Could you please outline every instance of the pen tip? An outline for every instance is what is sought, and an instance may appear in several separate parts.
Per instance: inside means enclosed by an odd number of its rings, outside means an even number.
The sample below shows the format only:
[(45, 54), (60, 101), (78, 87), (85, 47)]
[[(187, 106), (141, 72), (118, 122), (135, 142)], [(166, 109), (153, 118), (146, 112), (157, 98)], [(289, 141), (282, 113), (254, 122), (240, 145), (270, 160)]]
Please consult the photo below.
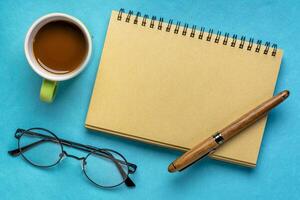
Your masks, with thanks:
[(176, 168), (172, 162), (168, 167), (168, 171), (171, 173), (175, 172), (176, 170)]
[(285, 90), (281, 93), (283, 93), (283, 98), (285, 98), (285, 99), (289, 96), (290, 92), (287, 90)]

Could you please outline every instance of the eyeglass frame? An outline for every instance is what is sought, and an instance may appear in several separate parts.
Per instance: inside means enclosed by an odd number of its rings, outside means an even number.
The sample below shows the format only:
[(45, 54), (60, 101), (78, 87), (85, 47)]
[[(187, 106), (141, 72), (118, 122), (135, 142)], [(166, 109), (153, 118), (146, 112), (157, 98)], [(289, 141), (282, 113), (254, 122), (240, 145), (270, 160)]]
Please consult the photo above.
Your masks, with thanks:
[[(82, 169), (85, 175), (88, 179), (90, 181), (97, 186), (103, 188), (111, 188), (116, 187), (124, 183), (128, 187), (135, 187), (135, 183), (130, 179), (129, 174), (134, 174), (137, 168), (135, 164), (128, 162), (124, 156), (118, 152), (114, 150), (106, 148), (98, 148), (90, 145), (86, 145), (71, 141), (67, 140), (57, 137), (54, 133), (49, 130), (44, 128), (37, 127), (35, 128), (31, 128), (26, 130), (24, 129), (18, 128), (15, 133), (15, 137), (18, 141), (18, 148), (8, 151), (10, 155), (15, 157), (20, 155), (30, 164), (36, 167), (43, 168), (49, 168), (55, 166), (62, 161), (64, 157), (70, 157), (82, 161)], [(92, 154), (94, 154), (111, 159), (115, 162), (118, 169), (123, 179), (123, 181), (118, 184), (111, 186), (104, 186), (97, 183), (90, 178), (86, 173), (85, 169), (86, 159)], [(59, 159), (53, 164), (48, 166), (41, 166), (34, 163), (27, 158), (22, 153), (29, 150), (39, 144), (43, 142), (48, 142), (48, 141), (56, 143), (60, 146), (61, 152), (59, 155)], [(32, 143), (22, 147), (20, 147), (20, 138), (26, 133), (30, 133), (31, 135), (35, 135), (43, 138), (43, 139)], [(64, 150), (63, 146), (71, 147), (72, 148), (83, 151), (89, 153), (84, 157), (78, 157), (74, 155), (68, 153)], [(54, 137), (34, 132), (30, 130), (39, 130), (48, 132), (54, 136)], [(114, 158), (114, 156), (109, 153), (109, 151), (114, 153), (121, 157), (124, 161)], [(120, 164), (126, 165), (128, 167), (128, 171), (126, 174)]]

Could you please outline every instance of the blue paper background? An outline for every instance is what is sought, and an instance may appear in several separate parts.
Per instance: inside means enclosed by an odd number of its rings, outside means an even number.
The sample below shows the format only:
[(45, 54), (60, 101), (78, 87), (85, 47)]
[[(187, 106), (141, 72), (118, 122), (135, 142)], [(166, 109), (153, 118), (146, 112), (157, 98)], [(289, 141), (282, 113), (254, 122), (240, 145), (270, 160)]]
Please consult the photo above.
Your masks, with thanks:
[[(131, 0), (78, 0), (58, 1), (14, 0), (9, 1), (1, 0), (0, 5), (0, 42), (1, 46), (0, 57), (0, 199), (138, 199), (289, 199), (298, 199), (300, 187), (299, 114), (299, 104), (300, 22), (300, 1), (259, 0), (249, 1), (244, 0), (238, 1), (208, 0), (204, 1), (180, 0), (149, 1)], [(166, 169), (169, 163), (178, 156), (180, 152), (152, 146), (86, 130), (84, 124), (86, 114), (110, 15), (112, 9), (120, 10), (121, 7), (148, 14), (171, 18), (217, 30), (274, 42), (284, 49), (284, 56), (275, 92), (288, 88), (292, 92), (289, 100), (270, 113), (257, 167), (251, 169), (208, 159), (192, 167), (183, 173), (169, 174)], [(60, 86), (56, 100), (53, 104), (45, 104), (39, 101), (39, 90), (42, 79), (32, 71), (26, 61), (23, 48), (24, 38), (29, 27), (38, 17), (51, 12), (64, 12), (75, 16), (86, 24), (93, 38), (94, 47), (91, 61), (87, 69), (77, 78), (64, 82)], [(101, 147), (113, 148), (123, 153), (128, 160), (138, 165), (138, 170), (132, 177), (138, 187), (130, 190), (124, 186), (110, 190), (99, 189), (90, 184), (82, 174), (80, 166), (75, 160), (67, 159), (57, 167), (49, 170), (38, 169), (29, 165), (20, 158), (11, 158), (6, 151), (17, 146), (13, 133), (17, 127), (28, 128), (36, 126), (45, 127), (57, 133), (60, 137)], [(83, 155), (82, 152), (73, 152), (77, 155)]]

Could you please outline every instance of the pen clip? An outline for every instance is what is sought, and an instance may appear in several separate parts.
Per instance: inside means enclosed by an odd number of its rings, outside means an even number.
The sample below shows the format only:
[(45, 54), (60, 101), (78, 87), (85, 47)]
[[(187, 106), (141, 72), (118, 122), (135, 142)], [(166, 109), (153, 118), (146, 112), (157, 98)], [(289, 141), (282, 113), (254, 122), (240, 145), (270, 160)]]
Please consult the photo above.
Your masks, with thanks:
[(205, 157), (209, 154), (213, 152), (215, 150), (211, 150), (211, 151), (205, 154), (201, 157), (188, 165), (180, 170), (177, 170), (180, 172), (184, 170), (189, 167), (195, 163), (199, 161)]

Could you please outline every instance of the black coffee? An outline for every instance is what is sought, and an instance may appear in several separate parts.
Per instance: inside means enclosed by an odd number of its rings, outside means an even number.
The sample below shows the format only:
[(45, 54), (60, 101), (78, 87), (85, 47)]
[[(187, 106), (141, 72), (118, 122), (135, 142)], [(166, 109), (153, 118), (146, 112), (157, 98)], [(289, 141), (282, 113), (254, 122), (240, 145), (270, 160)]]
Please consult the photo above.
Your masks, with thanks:
[(46, 70), (52, 73), (59, 74), (65, 74), (73, 71), (81, 65), (85, 58), (87, 54), (88, 48), (88, 44), (86, 39), (83, 33), (80, 28), (73, 24), (69, 22), (63, 21), (53, 21), (43, 26), (37, 33), (34, 40), (33, 45), (33, 49), (34, 55), (40, 65)]

